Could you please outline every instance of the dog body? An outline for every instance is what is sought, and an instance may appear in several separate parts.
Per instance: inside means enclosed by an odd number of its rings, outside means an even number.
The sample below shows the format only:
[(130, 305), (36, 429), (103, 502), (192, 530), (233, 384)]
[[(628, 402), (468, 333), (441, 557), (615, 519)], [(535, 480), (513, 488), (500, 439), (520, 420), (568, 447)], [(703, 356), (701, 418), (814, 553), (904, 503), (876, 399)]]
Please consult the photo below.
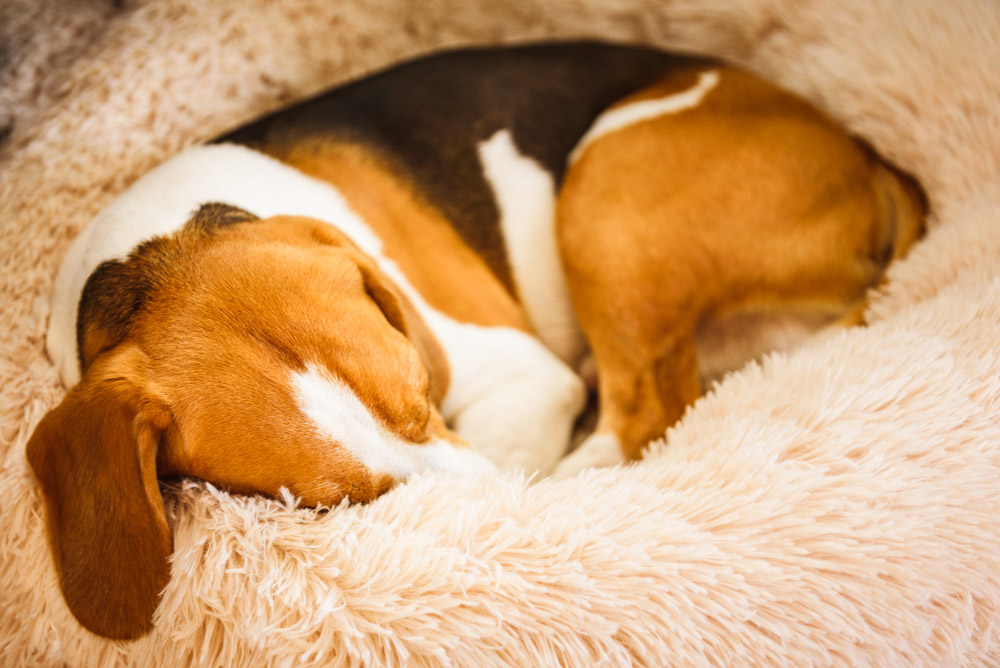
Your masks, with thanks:
[(453, 52), (400, 66), (257, 121), (213, 144), (190, 149), (147, 174), (103, 211), (74, 243), (56, 281), (47, 349), (71, 392), (40, 424), (28, 445), (28, 457), (44, 492), (51, 541), (67, 603), (84, 626), (109, 637), (133, 637), (146, 629), (168, 575), (170, 540), (156, 475), (195, 475), (237, 492), (276, 495), (283, 486), (311, 505), (371, 500), (411, 474), (426, 470), (472, 473), (501, 469), (550, 472), (564, 453), (587, 391), (575, 370), (592, 350), (602, 408), (596, 432), (557, 466), (559, 475), (637, 457), (700, 394), (702, 382), (767, 350), (795, 344), (818, 330), (859, 321), (867, 291), (919, 234), (923, 204), (913, 187), (806, 103), (750, 75), (714, 61), (630, 47), (584, 43)]

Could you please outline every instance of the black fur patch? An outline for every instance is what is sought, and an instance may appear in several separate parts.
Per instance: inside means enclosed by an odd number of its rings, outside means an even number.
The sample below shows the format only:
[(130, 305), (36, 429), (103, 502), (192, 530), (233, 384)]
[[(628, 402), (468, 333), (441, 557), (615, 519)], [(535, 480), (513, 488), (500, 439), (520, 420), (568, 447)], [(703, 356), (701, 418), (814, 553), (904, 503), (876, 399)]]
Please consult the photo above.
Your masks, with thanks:
[(185, 225), (186, 229), (201, 231), (207, 233), (236, 224), (260, 219), (257, 216), (242, 209), (228, 204), (214, 202), (202, 204), (194, 213)]
[(596, 117), (611, 104), (658, 81), (674, 70), (715, 62), (706, 59), (660, 52), (645, 47), (612, 45), (598, 42), (564, 43), (450, 51), (399, 65), (273, 114), (218, 139), (247, 145), (280, 158), (282, 149), (313, 139), (355, 141), (372, 149), (410, 178), (430, 203), (443, 213), (466, 243), (486, 260), (493, 271), (513, 293), (510, 269), (499, 227), (499, 214), (491, 188), (483, 177), (477, 146), (500, 129), (509, 129), (519, 150), (538, 161), (560, 183), (568, 154)]
[[(102, 352), (118, 344), (127, 336), (130, 325), (157, 284), (158, 273), (155, 268), (157, 263), (149, 260), (160, 253), (160, 248), (170, 243), (162, 237), (146, 241), (135, 249), (126, 260), (111, 260), (103, 262), (88, 278), (83, 290), (79, 304), (77, 318), (77, 348), (81, 371), (85, 372), (90, 363)], [(100, 333), (100, 341), (95, 343), (93, 336)]]
[(120, 343), (127, 335), (136, 316), (147, 303), (153, 293), (177, 267), (192, 242), (237, 223), (259, 220), (257, 216), (237, 207), (220, 203), (208, 203), (200, 206), (178, 233), (155, 237), (138, 245), (125, 260), (108, 260), (99, 265), (85, 283), (78, 307), (77, 322), (77, 347), (81, 370), (85, 370), (100, 353)]

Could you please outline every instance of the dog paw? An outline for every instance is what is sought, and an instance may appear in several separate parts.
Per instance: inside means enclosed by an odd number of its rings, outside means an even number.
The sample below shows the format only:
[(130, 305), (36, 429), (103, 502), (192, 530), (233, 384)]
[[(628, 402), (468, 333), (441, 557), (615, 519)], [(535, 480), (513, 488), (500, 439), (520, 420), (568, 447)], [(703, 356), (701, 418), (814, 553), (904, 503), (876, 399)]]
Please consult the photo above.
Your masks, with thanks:
[(591, 435), (575, 450), (561, 460), (555, 468), (551, 475), (552, 479), (563, 479), (574, 476), (586, 469), (600, 467), (612, 466), (623, 463), (624, 459), (618, 438), (612, 434), (603, 433)]

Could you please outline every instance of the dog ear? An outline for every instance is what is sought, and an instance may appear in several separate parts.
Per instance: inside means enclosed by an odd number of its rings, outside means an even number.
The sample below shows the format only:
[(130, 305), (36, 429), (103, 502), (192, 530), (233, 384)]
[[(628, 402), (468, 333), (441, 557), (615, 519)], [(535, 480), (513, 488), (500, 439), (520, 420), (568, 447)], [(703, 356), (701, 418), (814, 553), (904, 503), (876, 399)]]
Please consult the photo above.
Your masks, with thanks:
[(397, 330), (409, 337), (412, 323), (417, 314), (404, 312), (403, 304), (406, 300), (391, 281), (378, 267), (373, 260), (359, 251), (355, 252), (352, 249), (351, 253), (361, 272), (366, 293), (379, 307), (388, 322)]
[(379, 308), (390, 325), (405, 335), (417, 350), (430, 376), (430, 397), (432, 402), (439, 406), (447, 390), (450, 380), (450, 371), (446, 357), (436, 337), (412, 303), (391, 279), (381, 270), (375, 260), (361, 249), (351, 238), (335, 227), (319, 221), (312, 221), (307, 228), (309, 237), (312, 241), (325, 245), (339, 248), (358, 268), (361, 274), (365, 292)]
[(165, 404), (149, 395), (142, 380), (146, 357), (134, 346), (127, 344), (97, 359), (81, 382), (69, 391), (63, 401), (40, 421), (27, 445), (27, 458), (42, 490), (50, 545), (63, 594), (72, 613), (84, 627), (104, 637), (132, 640), (150, 630), (160, 595), (169, 578), (168, 558), (172, 550), (172, 541), (157, 480), (156, 461), (160, 439), (172, 420)]

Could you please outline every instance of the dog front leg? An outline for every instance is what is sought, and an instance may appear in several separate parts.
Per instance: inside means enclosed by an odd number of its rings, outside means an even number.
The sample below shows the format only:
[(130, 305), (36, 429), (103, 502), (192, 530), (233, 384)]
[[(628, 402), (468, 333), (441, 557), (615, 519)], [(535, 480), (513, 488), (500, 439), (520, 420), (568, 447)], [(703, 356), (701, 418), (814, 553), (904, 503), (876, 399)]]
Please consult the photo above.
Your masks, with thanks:
[(596, 430), (575, 450), (558, 464), (553, 473), (554, 478), (570, 477), (587, 468), (610, 466), (639, 459), (644, 447), (653, 440), (663, 437), (666, 430), (682, 416), (687, 406), (697, 399), (701, 391), (697, 361), (692, 333), (683, 328), (675, 330), (675, 335), (645, 346), (639, 341), (626, 341), (618, 337), (593, 337), (599, 380), (600, 416)]

